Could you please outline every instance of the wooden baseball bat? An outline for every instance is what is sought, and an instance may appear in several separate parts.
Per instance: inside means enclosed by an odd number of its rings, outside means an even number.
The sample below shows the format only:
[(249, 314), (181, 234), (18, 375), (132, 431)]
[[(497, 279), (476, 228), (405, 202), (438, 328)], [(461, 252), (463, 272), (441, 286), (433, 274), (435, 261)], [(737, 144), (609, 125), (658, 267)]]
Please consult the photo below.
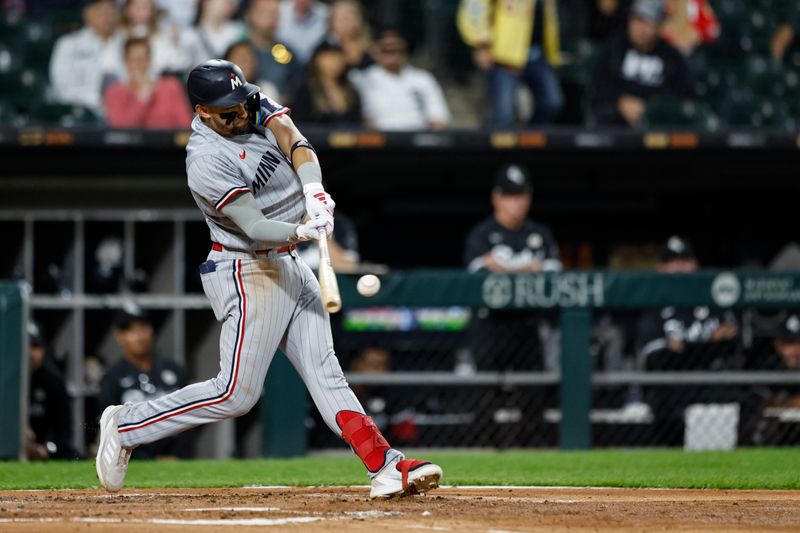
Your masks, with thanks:
[(318, 275), (321, 289), (321, 295), (324, 307), (330, 313), (337, 313), (341, 308), (341, 297), (336, 276), (331, 264), (326, 232), (323, 229), (320, 233), (319, 244), (320, 258)]

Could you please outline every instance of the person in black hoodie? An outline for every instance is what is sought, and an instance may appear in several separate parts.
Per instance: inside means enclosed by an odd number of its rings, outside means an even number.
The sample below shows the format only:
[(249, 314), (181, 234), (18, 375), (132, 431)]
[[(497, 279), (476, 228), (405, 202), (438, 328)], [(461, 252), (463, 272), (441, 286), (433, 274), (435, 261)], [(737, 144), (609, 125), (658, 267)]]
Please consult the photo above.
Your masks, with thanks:
[(637, 125), (644, 114), (648, 100), (655, 96), (689, 97), (692, 93), (691, 78), (688, 65), (680, 53), (660, 37), (659, 28), (665, 17), (664, 7), (661, 0), (638, 0), (632, 5), (626, 31), (611, 40), (599, 57), (593, 76), (589, 100), (590, 120), (599, 125)]
[(72, 419), (70, 407), (70, 399), (66, 389), (64, 377), (47, 354), (47, 348), (39, 326), (31, 321), (28, 328), (30, 368), (29, 411), (29, 429), (26, 447), (26, 455), (29, 460), (66, 459), (76, 459), (81, 456), (72, 445)]
[[(785, 418), (784, 414), (796, 412), (800, 405), (800, 386), (790, 383), (771, 385), (759, 385), (752, 388), (751, 401), (758, 406), (759, 420), (750, 426), (754, 429), (754, 443), (761, 445), (796, 445), (800, 436), (800, 427), (791, 417)], [(748, 365), (751, 370), (761, 371), (795, 373), (800, 372), (800, 314), (793, 312), (784, 318), (773, 337), (772, 344), (772, 352), (767, 355), (762, 354)]]

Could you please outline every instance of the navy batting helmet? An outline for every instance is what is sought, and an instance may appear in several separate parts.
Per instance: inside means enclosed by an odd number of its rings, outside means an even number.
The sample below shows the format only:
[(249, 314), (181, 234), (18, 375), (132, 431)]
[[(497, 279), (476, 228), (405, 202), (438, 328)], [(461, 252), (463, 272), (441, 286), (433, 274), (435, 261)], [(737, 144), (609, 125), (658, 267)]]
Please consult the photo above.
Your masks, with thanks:
[(261, 88), (253, 84), (248, 83), (241, 69), (235, 64), (225, 60), (213, 59), (199, 65), (192, 70), (187, 81), (187, 92), (193, 108), (198, 104), (227, 108), (232, 107), (259, 93)]

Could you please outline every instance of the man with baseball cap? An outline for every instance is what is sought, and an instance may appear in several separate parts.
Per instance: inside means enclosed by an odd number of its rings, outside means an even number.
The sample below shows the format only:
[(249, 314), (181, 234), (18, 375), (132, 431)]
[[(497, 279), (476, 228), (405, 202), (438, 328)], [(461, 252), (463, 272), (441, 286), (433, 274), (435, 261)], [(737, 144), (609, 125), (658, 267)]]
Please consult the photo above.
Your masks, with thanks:
[[(760, 416), (758, 422), (758, 442), (762, 445), (795, 445), (797, 441), (797, 424), (781, 422), (781, 414), (787, 411), (793, 412), (800, 407), (800, 387), (794, 384), (769, 385), (760, 385), (752, 388), (752, 395), (758, 403)], [(763, 353), (753, 360), (749, 368), (758, 371), (787, 372), (800, 372), (800, 313), (793, 309), (793, 312), (786, 312), (774, 332), (772, 340), (772, 352), (765, 356)]]
[(786, 315), (780, 323), (775, 333), (772, 341), (773, 353), (766, 357), (754, 362), (754, 368), (758, 370), (783, 370), (800, 371), (800, 313), (794, 312)]
[(533, 188), (528, 171), (524, 166), (517, 164), (508, 164), (499, 169), (496, 175), (491, 198), (494, 213), (471, 230), (466, 240), (465, 255), (465, 263), (469, 272), (520, 272), (557, 271), (561, 270), (558, 247), (552, 232), (547, 226), (527, 219), (532, 200)]
[[(738, 321), (733, 311), (701, 306), (691, 308), (670, 306), (643, 313), (638, 325), (639, 366), (642, 370), (667, 371), (694, 370), (716, 370), (729, 368), (735, 364), (735, 356), (739, 352)], [(704, 387), (681, 386), (677, 387), (657, 386), (643, 389), (645, 400), (651, 407), (655, 416), (657, 431), (649, 444), (680, 445), (684, 440), (684, 410), (692, 402), (705, 401), (711, 403), (722, 396), (718, 396), (718, 391)], [(691, 243), (683, 236), (673, 235), (667, 239), (662, 248), (661, 261), (657, 269), (660, 273), (672, 275), (689, 274), (698, 270), (700, 266)]]
[[(126, 310), (120, 311), (115, 320), (115, 338), (121, 349), (123, 357), (109, 368), (103, 377), (98, 402), (100, 409), (112, 405), (154, 399), (172, 392), (186, 384), (185, 372), (179, 365), (156, 356), (154, 352), (155, 333), (151, 317), (144, 311), (136, 307)], [(137, 450), (137, 456), (144, 458), (190, 458), (193, 454), (191, 433), (182, 433), (176, 436), (140, 446)]]
[(677, 235), (672, 235), (665, 243), (662, 248), (661, 257), (661, 262), (658, 268), (659, 272), (666, 273), (688, 273), (696, 271), (700, 266), (695, 255), (693, 247), (689, 241)]
[(665, 9), (662, 0), (636, 0), (631, 8), (626, 31), (615, 38), (608, 44), (597, 61), (590, 89), (590, 120), (598, 124), (614, 124), (635, 126), (639, 124), (644, 114), (648, 100), (656, 96), (688, 97), (692, 95), (691, 78), (684, 56), (660, 37), (660, 28), (665, 18)]
[[(491, 195), (493, 214), (474, 227), (466, 237), (464, 262), (469, 272), (513, 273), (551, 271), (560, 271), (562, 267), (557, 243), (549, 227), (528, 218), (533, 196), (533, 186), (527, 169), (519, 164), (513, 163), (502, 166), (496, 173)], [(474, 353), (476, 367), (481, 370), (541, 370), (543, 366), (543, 347), (538, 332), (542, 322), (540, 314), (480, 309), (471, 324), (468, 338), (469, 348)]]

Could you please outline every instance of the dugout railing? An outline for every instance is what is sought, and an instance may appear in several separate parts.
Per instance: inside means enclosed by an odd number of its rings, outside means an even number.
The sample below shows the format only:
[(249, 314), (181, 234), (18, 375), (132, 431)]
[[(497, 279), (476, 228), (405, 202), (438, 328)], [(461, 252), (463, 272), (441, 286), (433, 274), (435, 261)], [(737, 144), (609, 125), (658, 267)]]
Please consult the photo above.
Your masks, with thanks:
[[(333, 320), (339, 356), (353, 387), (382, 387), (395, 405), (409, 399), (386, 419), (408, 445), (491, 447), (541, 446), (571, 449), (595, 446), (681, 445), (674, 435), (652, 438), (668, 425), (663, 414), (671, 409), (682, 416), (693, 405), (702, 427), (704, 416), (725, 421), (720, 431), (730, 429), (731, 405), (739, 403), (738, 419), (753, 424), (786, 426), (777, 442), (763, 436), (771, 431), (756, 427), (749, 433), (762, 436), (739, 444), (800, 443), (800, 411), (792, 406), (762, 408), (753, 404), (752, 391), (760, 388), (800, 386), (800, 372), (755, 372), (736, 362), (704, 368), (653, 370), (639, 366), (628, 345), (614, 351), (598, 346), (604, 315), (628, 314), (670, 306), (730, 310), (741, 315), (741, 337), (753, 345), (748, 314), (800, 309), (800, 273), (704, 271), (689, 275), (662, 275), (650, 272), (571, 271), (560, 274), (468, 275), (460, 270), (392, 272), (382, 276), (383, 288), (375, 298), (362, 298), (355, 290), (356, 275), (340, 275), (345, 311)], [(90, 358), (111, 354), (106, 363), (114, 361), (113, 313), (132, 303), (149, 310), (156, 321), (158, 353), (188, 366), (192, 379), (202, 379), (216, 372), (217, 328), (196, 278), (196, 268), (208, 252), (207, 228), (196, 212), (175, 210), (0, 212), (0, 225), (7, 236), (0, 277), (25, 281), (31, 288), (30, 309), (57, 353), (61, 354), (72, 405), (75, 446), (85, 451), (90, 440), (97, 384)], [(260, 450), (269, 455), (290, 455), (341, 444), (316, 424), (304, 389), (284, 359), (277, 358), (262, 406)], [(476, 317), (483, 311), (538, 316), (550, 342), (540, 355), (544, 363), (527, 367), (464, 364), (461, 356)], [(351, 371), (351, 364), (360, 350), (386, 342), (401, 354), (388, 373)], [(473, 357), (501, 345), (525, 359), (531, 347), (523, 330), (480, 333)], [(200, 455), (221, 457), (230, 453), (230, 438), (210, 431)], [(111, 278), (98, 277), (98, 258), (117, 257)], [(12, 366), (3, 365), (5, 376), (24, 382)], [(676, 394), (658, 394), (661, 389), (680, 392)]]

